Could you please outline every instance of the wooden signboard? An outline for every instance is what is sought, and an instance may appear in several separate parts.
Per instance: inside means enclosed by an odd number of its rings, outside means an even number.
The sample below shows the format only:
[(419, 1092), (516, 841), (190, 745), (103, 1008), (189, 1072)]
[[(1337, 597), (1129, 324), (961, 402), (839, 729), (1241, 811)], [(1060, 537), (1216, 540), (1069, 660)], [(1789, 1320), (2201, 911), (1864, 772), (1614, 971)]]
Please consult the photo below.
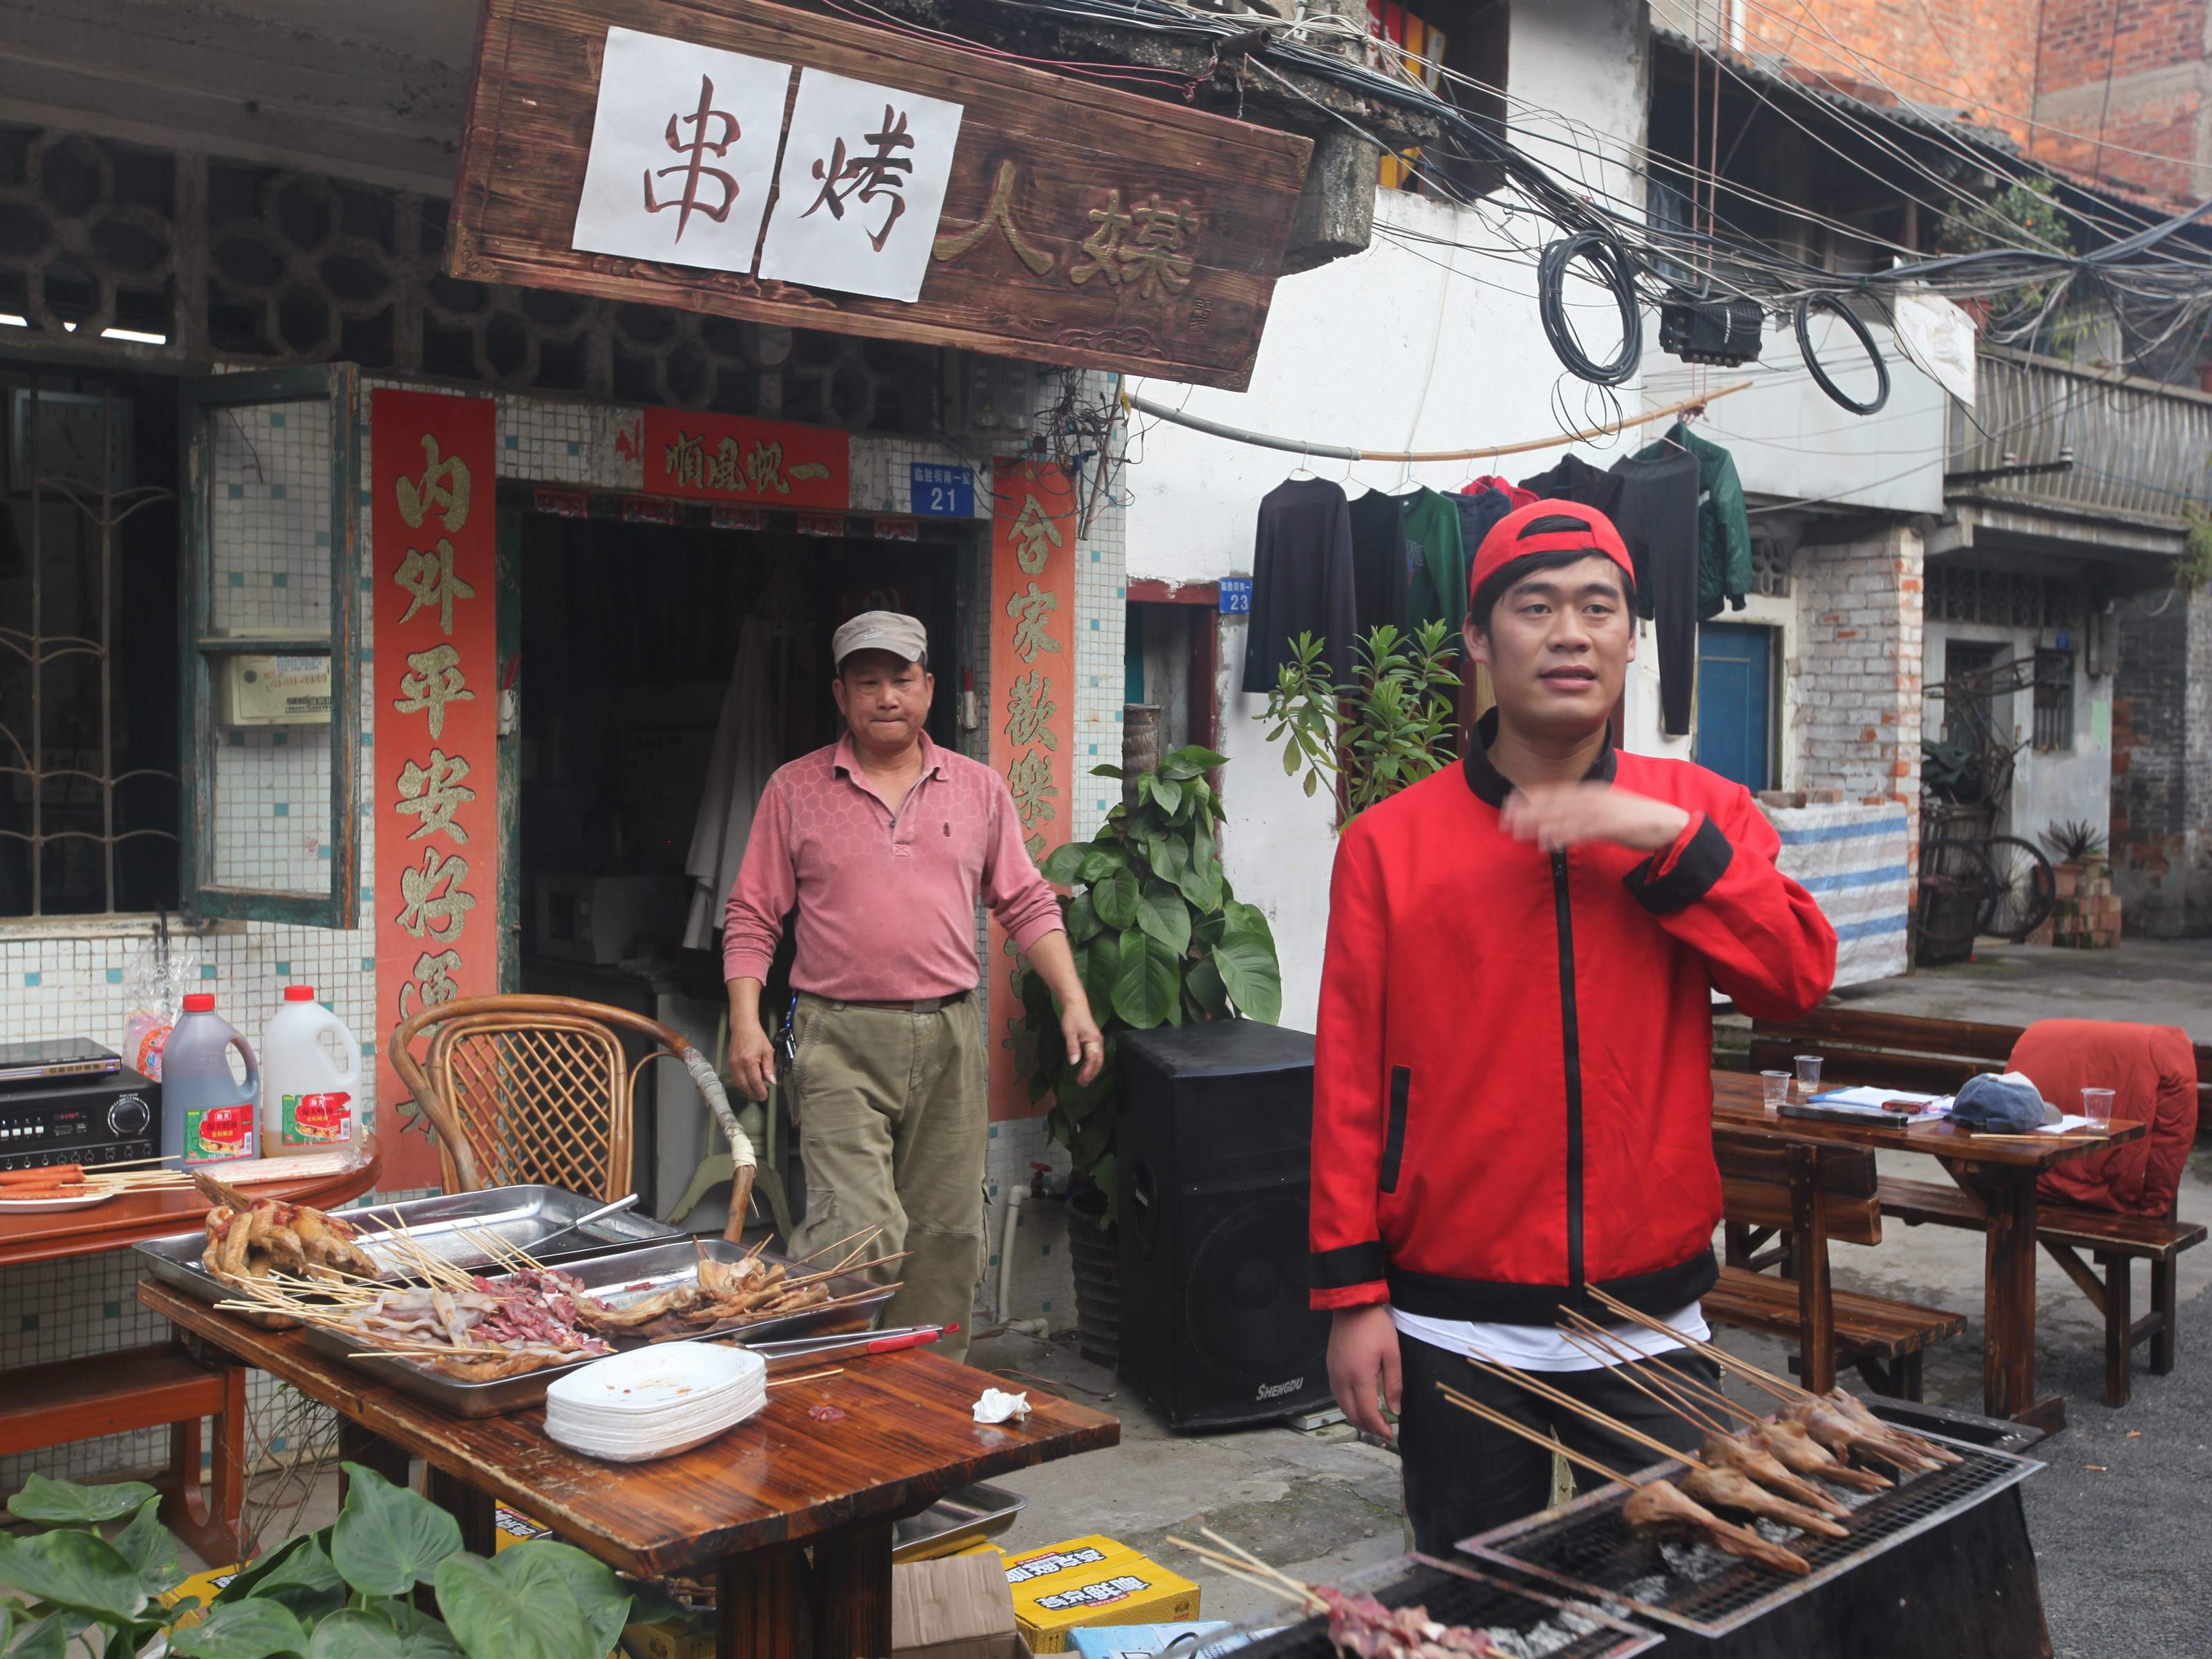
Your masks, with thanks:
[[(574, 291), (836, 332), (887, 337), (1239, 389), (1248, 385), (1311, 148), (1307, 139), (878, 28), (750, 0), (485, 0), (445, 268), (456, 276)], [(684, 85), (623, 82), (621, 141), (651, 164), (595, 177), (595, 213), (626, 206), (636, 176), (638, 221), (612, 240), (642, 246), (659, 232), (678, 252), (712, 246), (719, 229), (759, 222), (769, 265), (821, 270), (777, 252), (849, 211), (878, 235), (891, 234), (893, 191), (929, 173), (926, 146), (908, 146), (899, 94), (957, 107), (957, 139), (933, 226), (924, 206), (898, 233), (932, 232), (917, 298), (767, 279), (747, 251), (717, 270), (575, 246), (611, 29), (638, 32), (720, 55), (794, 69), (780, 115), (744, 105), (732, 76), (689, 73)], [(792, 102), (836, 80), (862, 82), (885, 109), (881, 128), (810, 162), (783, 128), (773, 167), (757, 148), (763, 119), (790, 123)], [(752, 74), (745, 88), (779, 84)]]

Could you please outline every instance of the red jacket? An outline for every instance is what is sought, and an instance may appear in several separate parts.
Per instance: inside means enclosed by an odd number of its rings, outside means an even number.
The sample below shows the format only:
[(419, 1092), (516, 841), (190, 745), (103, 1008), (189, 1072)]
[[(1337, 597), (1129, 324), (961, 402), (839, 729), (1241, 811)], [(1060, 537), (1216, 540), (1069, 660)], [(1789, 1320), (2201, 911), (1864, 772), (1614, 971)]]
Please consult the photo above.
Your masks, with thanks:
[(2114, 1089), (2113, 1116), (2142, 1121), (2149, 1127), (2145, 1138), (2057, 1165), (2039, 1178), (2039, 1191), (2045, 1200), (2155, 1218), (2171, 1216), (2197, 1129), (2197, 1076), (2191, 1037), (2179, 1028), (2107, 1021), (2055, 1019), (2029, 1024), (2012, 1049), (2008, 1066), (2031, 1078), (2045, 1100), (2072, 1114), (2081, 1110), (2080, 1091), (2086, 1086)]
[(1711, 1145), (1711, 986), (1755, 1017), (1795, 1019), (1824, 998), (1834, 975), (1837, 936), (1808, 892), (1774, 867), (1779, 840), (1746, 790), (1692, 764), (1607, 750), (1589, 777), (1687, 808), (1692, 822), (1674, 847), (1650, 857), (1606, 842), (1549, 855), (1501, 833), (1498, 811), (1511, 787), (1477, 745), (1467, 759), (1365, 811), (1346, 831), (1335, 860), (1316, 1044), (1311, 1206), (1312, 1306), (1330, 1309), (1382, 1302), (1431, 1317), (1550, 1325), (1570, 1288), (1589, 1281), (1649, 1311), (1671, 1311), (1700, 1297), (1716, 1280), (1711, 1240), (1721, 1214), (1721, 1187)]

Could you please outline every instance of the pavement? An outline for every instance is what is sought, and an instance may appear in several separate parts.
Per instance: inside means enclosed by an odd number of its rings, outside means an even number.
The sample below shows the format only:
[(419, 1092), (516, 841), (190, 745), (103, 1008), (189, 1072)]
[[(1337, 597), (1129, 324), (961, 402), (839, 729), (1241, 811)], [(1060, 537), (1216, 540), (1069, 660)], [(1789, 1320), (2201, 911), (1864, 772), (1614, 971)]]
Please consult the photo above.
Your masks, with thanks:
[(2186, 1030), (2195, 1042), (2212, 1042), (2212, 938), (2175, 940), (2128, 940), (2110, 951), (2077, 951), (1984, 940), (1970, 962), (1845, 988), (1836, 996), (1848, 1008), (2017, 1025), (2058, 1017), (2172, 1024)]

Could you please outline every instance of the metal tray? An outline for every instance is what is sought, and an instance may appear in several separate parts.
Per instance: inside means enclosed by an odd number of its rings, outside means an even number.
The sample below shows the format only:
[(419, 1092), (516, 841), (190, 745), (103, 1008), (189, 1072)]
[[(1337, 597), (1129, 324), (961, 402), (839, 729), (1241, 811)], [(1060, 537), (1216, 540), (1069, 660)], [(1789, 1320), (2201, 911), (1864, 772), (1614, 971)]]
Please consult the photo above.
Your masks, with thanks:
[[(421, 1247), (465, 1267), (481, 1265), (488, 1259), (462, 1235), (461, 1229), (492, 1234), (552, 1265), (605, 1255), (611, 1249), (651, 1246), (685, 1237), (679, 1230), (629, 1211), (603, 1217), (562, 1238), (543, 1255), (533, 1245), (600, 1206), (600, 1200), (541, 1184), (512, 1186), (337, 1212), (360, 1232), (359, 1245), (380, 1263), (388, 1261), (388, 1248), (376, 1236), (404, 1224)], [(197, 1229), (134, 1244), (155, 1278), (207, 1304), (235, 1298), (237, 1292), (200, 1266), (205, 1231)], [(291, 1326), (281, 1316), (246, 1316), (255, 1322), (278, 1329)]]
[(954, 1553), (972, 1544), (1000, 1535), (1011, 1528), (1027, 1504), (1025, 1497), (1004, 1488), (980, 1483), (954, 1492), (920, 1514), (896, 1522), (892, 1555), (895, 1562), (930, 1560)]
[[(491, 1417), (542, 1405), (549, 1383), (592, 1361), (592, 1355), (506, 1378), (473, 1382), (453, 1379), (405, 1359), (350, 1359), (366, 1347), (361, 1340), (322, 1326), (304, 1327), (309, 1343), (447, 1411), (465, 1418)], [(748, 1253), (744, 1245), (720, 1239), (681, 1237), (678, 1242), (637, 1248), (563, 1264), (562, 1268), (592, 1291), (618, 1305), (696, 1277), (698, 1250), (720, 1262), (733, 1261)], [(690, 1333), (687, 1340), (725, 1337), (741, 1331), (748, 1338), (793, 1334), (841, 1319), (868, 1320), (895, 1292), (855, 1273), (825, 1281), (833, 1297), (860, 1296), (864, 1298), (832, 1309), (816, 1308)], [(617, 1351), (644, 1345), (617, 1337)], [(766, 1252), (762, 1259), (774, 1264), (787, 1259)]]

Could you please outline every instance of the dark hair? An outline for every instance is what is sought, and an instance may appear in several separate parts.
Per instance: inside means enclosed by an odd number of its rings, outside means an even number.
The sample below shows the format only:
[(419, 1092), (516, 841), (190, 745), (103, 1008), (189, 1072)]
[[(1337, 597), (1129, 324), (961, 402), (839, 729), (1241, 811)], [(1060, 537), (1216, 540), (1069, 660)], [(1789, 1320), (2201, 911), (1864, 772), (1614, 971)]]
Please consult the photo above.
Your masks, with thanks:
[[(1633, 583), (1615, 562), (1600, 549), (1593, 546), (1529, 553), (1513, 560), (1488, 576), (1474, 594), (1466, 621), (1467, 629), (1489, 635), (1494, 607), (1512, 586), (1536, 572), (1562, 568), (1594, 557), (1602, 560), (1619, 580), (1624, 602), (1634, 604)], [(1539, 525), (1555, 521), (1538, 520)]]

